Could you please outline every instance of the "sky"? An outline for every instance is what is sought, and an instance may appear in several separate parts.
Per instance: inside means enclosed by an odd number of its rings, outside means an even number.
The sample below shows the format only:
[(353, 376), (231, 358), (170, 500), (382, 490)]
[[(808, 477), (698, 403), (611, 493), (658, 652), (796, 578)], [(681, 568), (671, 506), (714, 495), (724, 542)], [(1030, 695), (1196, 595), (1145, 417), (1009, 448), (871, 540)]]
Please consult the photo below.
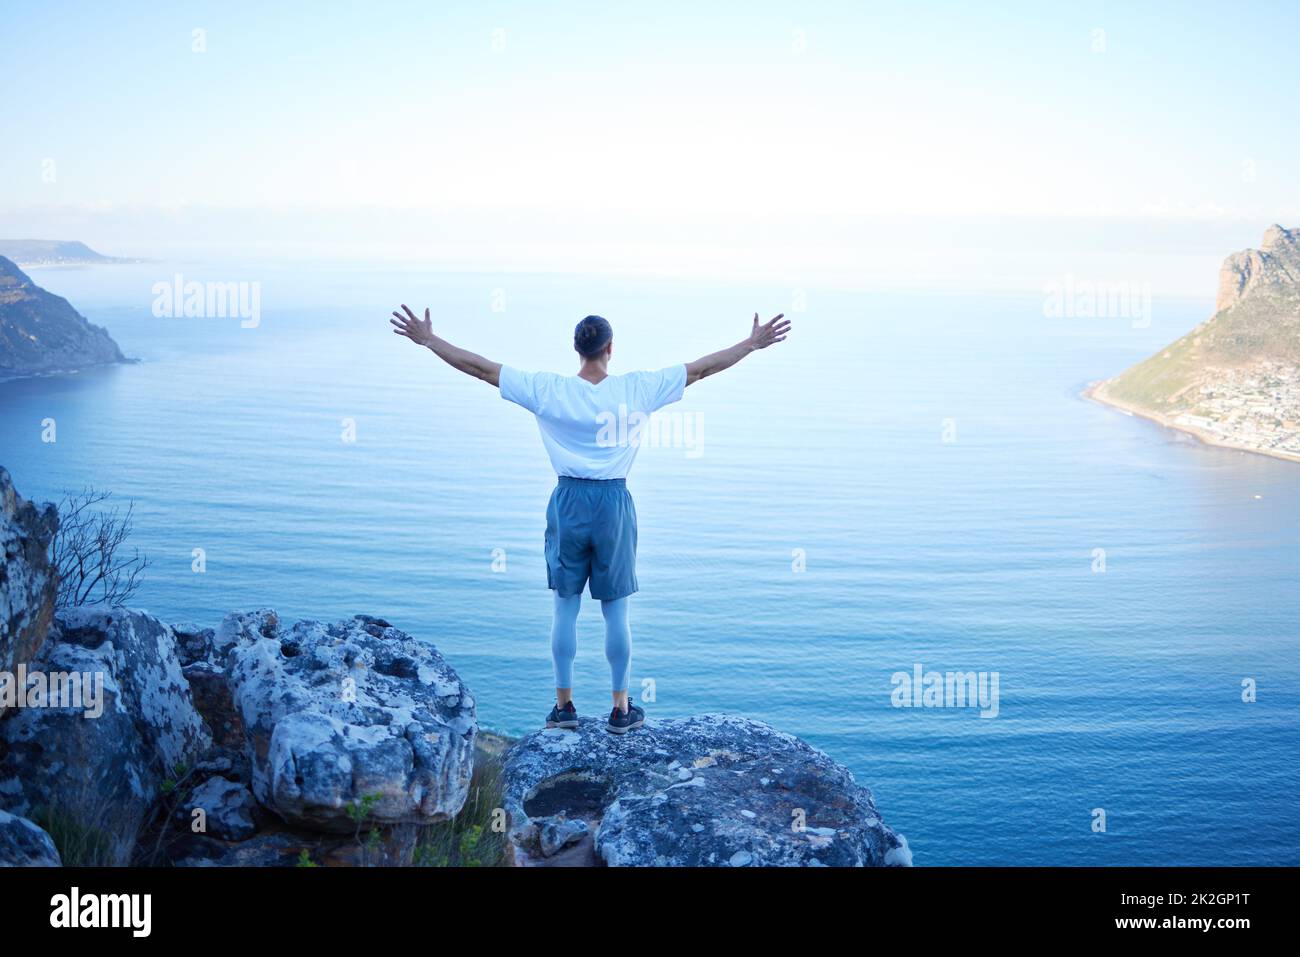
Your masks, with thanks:
[(73, 231), (134, 253), (157, 246), (325, 244), (390, 253), (406, 247), (444, 258), (579, 267), (615, 247), (614, 261), (708, 262), (721, 249), (766, 250), (762, 263), (842, 261), (852, 270), (890, 247), (899, 225), (924, 238), (959, 221), (984, 223), (998, 244), (1041, 248), (1039, 236), (1068, 235), (1082, 254), (1098, 219), (1120, 224), (1137, 251), (1195, 232), (1209, 257), (1255, 241), (1269, 223), (1300, 224), (1299, 11), (1293, 3), (877, 3), (251, 3), (21, 3), (0, 0), (0, 83), (7, 111), (0, 160), (0, 234)]

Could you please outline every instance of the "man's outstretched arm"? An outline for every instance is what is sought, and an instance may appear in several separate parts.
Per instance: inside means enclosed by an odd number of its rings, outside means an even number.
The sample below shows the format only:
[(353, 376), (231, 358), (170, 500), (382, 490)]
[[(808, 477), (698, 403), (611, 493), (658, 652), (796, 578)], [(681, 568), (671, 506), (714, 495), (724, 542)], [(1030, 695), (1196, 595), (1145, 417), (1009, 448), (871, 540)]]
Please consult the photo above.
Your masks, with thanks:
[(501, 364), (488, 360), (481, 356), (453, 345), (433, 333), (429, 309), (426, 308), (423, 320), (418, 319), (408, 306), (403, 304), (402, 309), (406, 315), (393, 311), (394, 319), (390, 320), (394, 333), (405, 337), (416, 343), (429, 349), (453, 368), (498, 387), (499, 383)]
[(751, 352), (766, 348), (774, 343), (783, 341), (790, 330), (791, 324), (789, 320), (785, 320), (782, 313), (765, 324), (760, 325), (757, 312), (754, 317), (751, 333), (746, 339), (728, 348), (703, 357), (687, 364), (686, 385), (731, 367)]

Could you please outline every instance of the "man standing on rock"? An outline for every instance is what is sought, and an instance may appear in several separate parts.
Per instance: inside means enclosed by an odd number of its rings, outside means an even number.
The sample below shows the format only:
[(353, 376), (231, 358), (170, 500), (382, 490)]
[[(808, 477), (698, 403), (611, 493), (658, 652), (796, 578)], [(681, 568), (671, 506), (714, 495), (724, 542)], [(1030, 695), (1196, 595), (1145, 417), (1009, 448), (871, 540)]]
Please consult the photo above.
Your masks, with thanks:
[(557, 700), (546, 721), (547, 728), (577, 728), (579, 719), (572, 698), (572, 666), (576, 651), (576, 623), (583, 589), (589, 585), (592, 599), (600, 601), (605, 624), (605, 652), (611, 669), (613, 704), (606, 730), (620, 735), (643, 725), (644, 711), (629, 702), (631, 647), (628, 600), (638, 589), (635, 568), (637, 528), (634, 504), (625, 481), (639, 446), (639, 431), (621, 427), (626, 420), (645, 421), (655, 411), (682, 398), (685, 386), (730, 367), (750, 353), (784, 340), (792, 325), (780, 315), (761, 325), (756, 313), (749, 336), (732, 346), (687, 364), (610, 376), (607, 370), (614, 346), (611, 324), (600, 316), (586, 316), (575, 328), (574, 347), (582, 360), (577, 374), (525, 373), (457, 347), (434, 334), (428, 308), (422, 321), (404, 304), (391, 321), (395, 333), (427, 348), (452, 367), (499, 388), (502, 397), (532, 411), (559, 482), (548, 503), (545, 544), (548, 584), (555, 594), (551, 640)]

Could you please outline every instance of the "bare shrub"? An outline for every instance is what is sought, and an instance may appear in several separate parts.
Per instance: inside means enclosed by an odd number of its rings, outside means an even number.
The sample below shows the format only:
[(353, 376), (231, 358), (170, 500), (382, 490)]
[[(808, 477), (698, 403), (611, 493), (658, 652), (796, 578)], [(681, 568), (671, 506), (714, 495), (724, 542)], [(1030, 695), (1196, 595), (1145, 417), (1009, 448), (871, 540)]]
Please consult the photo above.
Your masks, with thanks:
[(95, 603), (123, 605), (138, 591), (149, 563), (148, 558), (133, 548), (128, 556), (125, 544), (131, 533), (134, 502), (129, 502), (125, 507), (105, 506), (113, 493), (88, 487), (80, 493), (66, 493), (58, 508), (60, 523), (51, 545), (51, 560), (57, 569), (59, 578), (56, 608), (66, 608)]

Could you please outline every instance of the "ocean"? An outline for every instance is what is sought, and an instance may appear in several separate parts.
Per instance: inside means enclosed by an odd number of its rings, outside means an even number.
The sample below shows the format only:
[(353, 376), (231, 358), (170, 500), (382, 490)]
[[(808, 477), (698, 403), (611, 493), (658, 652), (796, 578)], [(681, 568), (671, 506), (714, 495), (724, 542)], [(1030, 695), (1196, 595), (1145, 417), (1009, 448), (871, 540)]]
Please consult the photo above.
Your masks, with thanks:
[[(1217, 448), (1079, 398), (1086, 382), (1116, 373), (1206, 318), (1211, 299), (1153, 299), (1150, 321), (1045, 317), (1043, 296), (917, 292), (541, 275), (447, 274), (411, 267), (231, 262), (30, 269), (33, 279), (109, 330), (136, 364), (0, 383), (0, 458), (23, 495), (42, 501), (91, 484), (135, 505), (135, 543), (153, 562), (135, 604), (171, 621), (215, 626), (229, 610), (271, 606), (287, 619), (376, 615), (437, 646), (477, 694), (481, 725), (515, 735), (540, 726), (552, 697), (542, 531), (552, 476), (531, 416), (387, 330), (398, 303), (432, 307), (437, 331), (455, 343), (521, 368), (572, 371), (571, 327), (588, 312), (607, 316), (615, 326), (614, 372), (690, 360), (744, 337), (754, 311), (792, 315), (792, 338), (689, 390), (669, 412), (691, 440), (642, 449), (629, 481), (640, 517), (639, 592), (633, 600), (634, 690), (644, 689), (649, 720), (719, 710), (761, 719), (824, 748), (871, 788), (884, 819), (908, 839), (918, 865), (1300, 865), (1300, 465)], [(185, 280), (259, 282), (259, 320), (155, 317), (155, 282)], [(896, 674), (922, 672), (997, 674), (997, 707), (897, 707)], [(575, 701), (584, 714), (609, 708), (599, 609), (588, 599), (580, 619)]]

